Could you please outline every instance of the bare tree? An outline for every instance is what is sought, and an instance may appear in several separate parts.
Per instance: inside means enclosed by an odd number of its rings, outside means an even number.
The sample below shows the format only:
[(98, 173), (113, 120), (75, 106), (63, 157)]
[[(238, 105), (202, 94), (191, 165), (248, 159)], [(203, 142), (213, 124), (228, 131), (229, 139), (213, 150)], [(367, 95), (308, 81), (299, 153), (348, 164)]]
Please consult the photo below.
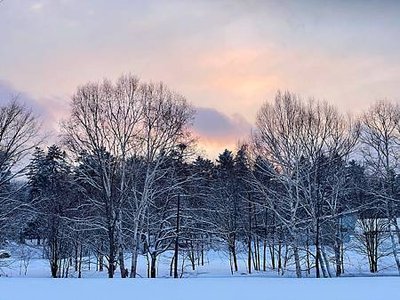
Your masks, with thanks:
[(173, 152), (178, 150), (179, 145), (191, 146), (193, 141), (190, 135), (189, 127), (192, 121), (194, 113), (193, 108), (189, 105), (184, 97), (168, 89), (163, 83), (158, 84), (143, 84), (141, 87), (141, 94), (143, 114), (141, 125), (141, 133), (139, 136), (139, 144), (137, 156), (143, 158), (142, 171), (143, 184), (141, 188), (131, 189), (132, 195), (129, 199), (131, 210), (130, 212), (132, 224), (131, 232), (133, 236), (132, 253), (131, 277), (136, 276), (137, 261), (140, 237), (141, 234), (140, 229), (144, 223), (147, 210), (158, 194), (162, 193), (162, 189), (157, 183), (170, 173), (162, 167), (165, 161)]
[[(17, 214), (24, 204), (17, 195), (23, 185), (11, 186), (11, 182), (24, 174), (26, 170), (27, 162), (26, 158), (30, 153), (40, 142), (38, 138), (39, 126), (37, 119), (31, 111), (22, 105), (14, 98), (7, 104), (0, 106), (0, 231), (5, 232), (6, 225), (10, 225), (10, 221), (14, 218), (14, 223)], [(2, 235), (0, 238), (4, 238)]]
[[(190, 142), (188, 127), (194, 112), (184, 97), (170, 90), (163, 84), (150, 84), (140, 83), (136, 77), (130, 75), (122, 77), (114, 84), (106, 80), (102, 83), (90, 83), (79, 88), (73, 97), (71, 116), (63, 125), (65, 141), (69, 148), (77, 156), (90, 155), (92, 163), (80, 175), (85, 182), (98, 192), (96, 198), (88, 194), (88, 198), (105, 215), (106, 223), (98, 226), (105, 228), (108, 234), (109, 277), (114, 275), (114, 266), (118, 261), (122, 278), (128, 275), (124, 262), (125, 240), (129, 234), (132, 247), (131, 277), (136, 275), (136, 264), (141, 231), (146, 212), (157, 191), (154, 187), (159, 179), (168, 173), (160, 167), (163, 163), (164, 158), (182, 142)], [(139, 173), (142, 178), (141, 183), (135, 182)], [(130, 211), (123, 214), (123, 207), (129, 207)], [(130, 170), (128, 175), (128, 160)], [(127, 218), (126, 223), (123, 216)]]
[(40, 125), (32, 112), (22, 105), (18, 103), (16, 97), (7, 104), (0, 107), (0, 182), (0, 186), (6, 183), (10, 180), (20, 175), (25, 169), (26, 165), (22, 164), (21, 163), (26, 156), (30, 154), (31, 150), (35, 148), (39, 142), (37, 138)]
[(356, 249), (359, 252), (367, 256), (370, 270), (371, 273), (375, 273), (378, 272), (378, 262), (380, 258), (386, 255), (386, 252), (382, 249), (388, 237), (387, 233), (387, 229), (388, 223), (383, 219), (376, 216), (372, 216), (369, 218), (363, 217), (358, 221), (357, 228), (355, 235), (355, 238), (357, 242)]
[(395, 182), (395, 174), (399, 172), (400, 162), (400, 109), (398, 105), (385, 101), (379, 101), (374, 105), (363, 115), (362, 120), (361, 149), (368, 172), (380, 180), (381, 185), (372, 191), (379, 201), (385, 202), (384, 214), (389, 223), (388, 226), (389, 234), (392, 246), (392, 252), (400, 275), (400, 258), (397, 250), (400, 240), (400, 228), (397, 221), (399, 210), (395, 208), (398, 207), (398, 201), (395, 196), (394, 184)]
[(124, 250), (122, 226), (122, 207), (126, 190), (126, 176), (125, 167), (127, 157), (135, 150), (136, 137), (140, 129), (139, 122), (142, 116), (141, 98), (138, 94), (139, 86), (139, 80), (132, 76), (123, 76), (114, 84), (106, 80), (102, 84), (90, 83), (79, 88), (73, 97), (71, 106), (72, 110), (69, 120), (65, 121), (62, 129), (64, 133), (65, 141), (71, 151), (78, 156), (84, 153), (91, 155), (95, 158), (98, 164), (98, 168), (92, 170), (99, 176), (101, 182), (93, 181), (89, 175), (85, 178), (93, 187), (101, 191), (100, 199), (91, 199), (94, 205), (100, 205), (104, 212), (107, 222), (106, 226), (109, 239), (109, 277), (113, 277), (114, 271), (114, 265), (118, 259), (121, 270), (121, 276), (126, 277), (124, 262)]
[[(355, 145), (358, 137), (358, 124), (354, 124), (349, 120), (339, 114), (336, 109), (324, 102), (318, 102), (311, 99), (305, 103), (297, 96), (288, 92), (284, 93), (278, 92), (274, 104), (265, 103), (259, 112), (256, 123), (257, 128), (253, 138), (256, 156), (269, 160), (273, 167), (266, 170), (274, 179), (281, 187), (279, 194), (271, 197), (271, 192), (255, 179), (255, 188), (266, 195), (266, 199), (270, 199), (269, 208), (273, 209), (276, 215), (285, 227), (290, 236), (290, 243), (294, 254), (297, 276), (301, 278), (301, 268), (299, 252), (299, 247), (305, 240), (304, 233), (310, 225), (315, 235), (316, 257), (316, 263), (322, 262), (319, 245), (320, 237), (321, 203), (322, 201), (319, 188), (319, 174), (317, 167), (322, 157), (344, 157), (348, 155)], [(317, 264), (316, 271), (320, 272)]]

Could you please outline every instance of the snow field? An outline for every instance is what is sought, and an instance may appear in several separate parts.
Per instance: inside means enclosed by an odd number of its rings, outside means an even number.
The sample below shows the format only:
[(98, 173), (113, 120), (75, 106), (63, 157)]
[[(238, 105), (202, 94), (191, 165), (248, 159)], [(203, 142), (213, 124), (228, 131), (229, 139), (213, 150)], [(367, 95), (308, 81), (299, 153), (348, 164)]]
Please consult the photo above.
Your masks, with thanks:
[(322, 300), (370, 300), (399, 299), (400, 291), (400, 278), (395, 277), (365, 278), (302, 279), (286, 278), (265, 278), (234, 277), (230, 278), (215, 278), (151, 279), (114, 279), (94, 278), (82, 280), (78, 279), (53, 279), (33, 278), (29, 279), (15, 278), (0, 278), (0, 300), (20, 300), (24, 299), (31, 300), (69, 300), (92, 299), (99, 300), (122, 299), (143, 299), (182, 300), (186, 299), (197, 300), (227, 299), (232, 300), (238, 299), (242, 300), (251, 298), (285, 300), (293, 299)]

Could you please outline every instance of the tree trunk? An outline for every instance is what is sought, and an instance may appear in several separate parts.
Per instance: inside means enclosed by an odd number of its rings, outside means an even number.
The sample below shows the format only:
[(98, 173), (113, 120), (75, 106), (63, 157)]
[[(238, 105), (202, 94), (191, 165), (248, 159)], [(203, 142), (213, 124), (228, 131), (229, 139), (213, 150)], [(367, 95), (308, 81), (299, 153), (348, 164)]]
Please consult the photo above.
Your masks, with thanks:
[(74, 243), (75, 249), (75, 256), (74, 254), (75, 264), (74, 263), (75, 272), (79, 271), (78, 270), (78, 261), (79, 253), (78, 255), (79, 250), (78, 252), (79, 245), (77, 242), (75, 245)]
[(340, 219), (336, 219), (335, 225), (336, 229), (334, 247), (335, 260), (336, 268), (336, 277), (339, 277), (342, 273), (342, 264), (341, 257), (342, 259), (341, 253), (343, 245), (342, 238), (341, 228)]
[(178, 194), (177, 201), (177, 210), (176, 229), (175, 247), (174, 258), (174, 278), (178, 278), (178, 263), (179, 249), (179, 245), (180, 217), (180, 194)]
[(51, 274), (53, 278), (57, 278), (58, 277), (57, 275), (59, 270), (58, 255), (58, 244), (57, 240), (53, 239), (51, 241), (50, 247), (50, 251), (51, 255), (50, 256)]
[(131, 269), (130, 274), (130, 278), (136, 278), (137, 268), (138, 251), (137, 247), (134, 247), (134, 249), (132, 249)]
[(80, 246), (79, 256), (78, 269), (78, 278), (82, 278), (82, 265), (83, 251), (83, 247), (81, 243)]
[(114, 263), (112, 262), (114, 259), (115, 258), (111, 257), (108, 265), (108, 278), (113, 278), (114, 276)]
[(326, 273), (324, 273), (324, 277), (332, 277), (331, 273), (330, 268), (329, 260), (326, 253), (325, 248), (323, 245), (321, 248), (322, 257), (324, 262), (325, 270), (326, 268)]
[(119, 249), (118, 255), (118, 259), (120, 267), (121, 278), (124, 278), (128, 277), (128, 269), (125, 268), (124, 257), (123, 249)]
[(340, 243), (342, 242), (338, 239), (336, 239), (334, 247), (335, 262), (336, 268), (336, 277), (337, 277), (341, 276), (342, 272), (342, 264), (341, 257), (342, 259), (341, 252), (342, 250), (340, 249), (344, 246)]
[[(269, 246), (269, 250), (270, 254), (271, 262), (272, 269), (275, 270), (276, 266), (276, 264), (275, 259), (276, 261), (275, 254), (275, 250), (274, 241), (272, 241), (272, 242)], [(278, 257), (278, 261), (280, 258), (280, 251), (281, 247), (279, 243), (278, 250), (278, 254), (277, 252)], [(279, 271), (280, 266), (278, 264), (278, 273)], [(277, 262), (279, 263), (279, 261)]]
[(267, 251), (267, 242), (265, 238), (263, 241), (263, 269), (264, 273), (266, 270), (266, 266), (267, 254), (266, 255)]
[(173, 256), (171, 260), (170, 267), (170, 277), (174, 276), (173, 275), (174, 261), (175, 257)]
[(70, 265), (68, 259), (67, 262), (63, 265), (66, 265), (66, 269), (65, 276), (67, 279), (69, 275), (69, 267)]
[(252, 213), (252, 208), (250, 200), (248, 203), (248, 271), (250, 275), (252, 271), (251, 265), (252, 257), (252, 248), (251, 244), (252, 240), (252, 217), (251, 219)]
[[(108, 230), (108, 234), (109, 238), (108, 243), (109, 241), (109, 247), (108, 266), (108, 276), (109, 278), (113, 278), (114, 277), (115, 267), (115, 263), (116, 259), (115, 255), (116, 251), (115, 246), (115, 232), (114, 225), (113, 227), (110, 223)], [(109, 222), (112, 222), (110, 219)]]
[(151, 254), (151, 258), (150, 271), (150, 278), (156, 278), (156, 262), (157, 256), (153, 254)]
[(301, 278), (302, 276), (300, 260), (298, 247), (297, 246), (293, 246), (294, 258), (295, 258), (296, 274), (297, 278)]
[(278, 270), (277, 268), (278, 274), (281, 274), (282, 270), (282, 244), (279, 240), (278, 247)]
[(122, 231), (122, 212), (120, 208), (117, 213), (117, 218), (115, 228), (116, 234), (117, 236), (116, 241), (117, 239), (118, 259), (120, 270), (121, 278), (125, 278), (128, 276), (128, 272), (126, 268), (125, 269), (124, 252), (123, 234)]
[(202, 242), (201, 247), (201, 265), (204, 266), (204, 246)]
[(320, 278), (320, 266), (321, 256), (319, 242), (319, 218), (316, 219), (316, 224), (315, 229), (316, 227), (315, 244), (315, 249), (316, 253), (315, 254), (315, 262), (316, 274), (316, 278)]
[(98, 253), (98, 271), (102, 272), (104, 269), (104, 257), (102, 253)]
[(58, 263), (53, 261), (51, 264), (51, 274), (53, 278), (57, 278), (58, 268)]
[(233, 272), (232, 257), (231, 249), (229, 247), (229, 261), (231, 273), (233, 276), (234, 270)]
[(233, 264), (234, 272), (237, 272), (238, 270), (237, 257), (236, 252), (235, 239), (233, 236), (233, 238), (230, 242), (229, 248), (232, 255)]
[(195, 257), (195, 253), (192, 240), (190, 242), (190, 253), (189, 257), (191, 262), (193, 272), (195, 269), (195, 264), (196, 260)]
[(200, 249), (200, 245), (198, 241), (196, 244), (197, 261), (197, 266), (200, 266), (200, 258), (201, 254)]
[(260, 271), (261, 270), (261, 266), (260, 251), (260, 240), (258, 236), (256, 237), (257, 243), (257, 257), (256, 255), (257, 259), (257, 271)]
[(251, 239), (251, 235), (249, 235), (248, 238), (248, 271), (250, 275), (252, 271), (251, 262), (252, 264), (252, 252)]
[(307, 274), (310, 275), (311, 273), (311, 269), (310, 254), (310, 250), (308, 236), (309, 236), (307, 233), (306, 249), (306, 258), (307, 270)]

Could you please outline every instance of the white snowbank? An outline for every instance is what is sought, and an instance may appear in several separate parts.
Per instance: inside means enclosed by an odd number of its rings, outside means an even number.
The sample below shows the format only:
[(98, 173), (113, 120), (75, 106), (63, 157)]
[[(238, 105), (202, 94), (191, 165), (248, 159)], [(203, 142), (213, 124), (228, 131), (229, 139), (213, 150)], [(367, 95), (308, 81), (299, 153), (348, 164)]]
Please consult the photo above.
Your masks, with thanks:
[(20, 300), (24, 299), (33, 300), (65, 300), (94, 299), (98, 300), (125, 299), (160, 299), (165, 300), (172, 299), (176, 300), (187, 299), (195, 300), (222, 299), (250, 299), (254, 297), (258, 299), (273, 299), (284, 300), (288, 299), (327, 300), (363, 300), (398, 299), (400, 292), (400, 278), (396, 277), (314, 279), (234, 277), (235, 278), (194, 278), (172, 279), (106, 279), (102, 278), (78, 279), (0, 278), (0, 300)]

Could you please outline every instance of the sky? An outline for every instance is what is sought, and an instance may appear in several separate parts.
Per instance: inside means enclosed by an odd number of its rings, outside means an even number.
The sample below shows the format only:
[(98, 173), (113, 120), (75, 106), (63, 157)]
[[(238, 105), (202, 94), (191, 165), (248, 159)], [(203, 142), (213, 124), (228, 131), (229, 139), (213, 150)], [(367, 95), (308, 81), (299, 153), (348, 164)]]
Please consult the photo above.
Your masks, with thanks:
[(238, 140), (244, 140), (250, 132), (258, 110), (265, 101), (273, 101), (277, 90), (288, 90), (304, 97), (312, 97), (330, 102), (344, 112), (360, 113), (375, 101), (381, 99), (400, 100), (400, 1), (328, 1), (206, 0), (202, 1), (150, 0), (2, 0), (0, 4), (0, 103), (17, 94), (42, 117), (46, 128), (56, 134), (59, 120), (68, 116), (69, 101), (77, 87), (90, 81), (100, 81), (104, 78), (115, 80), (122, 74), (133, 73), (145, 81), (163, 81), (172, 89), (182, 94), (196, 107), (197, 113), (193, 129), (200, 139), (200, 145), (208, 156), (214, 157), (226, 148), (234, 150)]

